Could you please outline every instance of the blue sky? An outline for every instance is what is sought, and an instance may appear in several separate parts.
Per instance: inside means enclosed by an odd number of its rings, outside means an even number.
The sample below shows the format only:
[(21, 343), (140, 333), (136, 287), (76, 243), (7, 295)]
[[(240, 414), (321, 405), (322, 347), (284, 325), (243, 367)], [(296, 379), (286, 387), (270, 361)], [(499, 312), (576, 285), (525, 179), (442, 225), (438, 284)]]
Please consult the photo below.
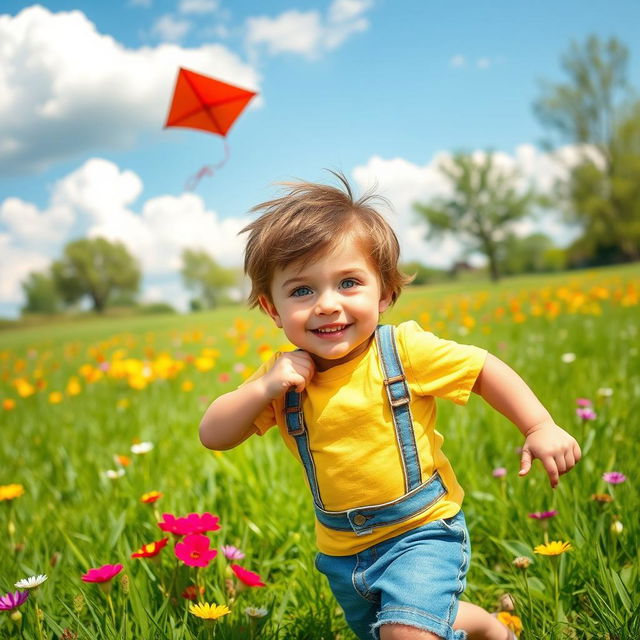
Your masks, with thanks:
[[(640, 87), (640, 53), (636, 44), (640, 26), (640, 3), (634, 1), (513, 3), (503, 1), (446, 3), (415, 0), (322, 0), (254, 2), (246, 0), (135, 0), (104, 2), (45, 1), (39, 5), (4, 0), (0, 7), (0, 134), (0, 315), (16, 315), (23, 300), (19, 283), (30, 270), (43, 270), (69, 240), (88, 233), (123, 240), (144, 266), (144, 299), (169, 298), (184, 307), (188, 298), (178, 281), (180, 249), (200, 245), (226, 265), (241, 264), (242, 244), (235, 237), (253, 205), (275, 195), (274, 182), (295, 178), (326, 180), (325, 167), (341, 169), (362, 189), (375, 180), (394, 207), (392, 218), (407, 257), (442, 266), (458, 257), (460, 248), (456, 241), (425, 243), (423, 225), (413, 216), (411, 202), (446, 191), (436, 164), (454, 150), (496, 150), (538, 185), (548, 185), (558, 170), (540, 144), (545, 134), (531, 110), (542, 79), (562, 80), (559, 59), (572, 40), (582, 41), (590, 34), (619, 37), (631, 50), (629, 78)], [(191, 193), (184, 191), (185, 181), (204, 164), (218, 162), (224, 154), (220, 136), (162, 127), (179, 64), (258, 91), (261, 97), (237, 119), (227, 138), (232, 154), (225, 167)], [(560, 243), (572, 237), (569, 229), (548, 219), (543, 223)], [(523, 234), (543, 222), (522, 225)]]

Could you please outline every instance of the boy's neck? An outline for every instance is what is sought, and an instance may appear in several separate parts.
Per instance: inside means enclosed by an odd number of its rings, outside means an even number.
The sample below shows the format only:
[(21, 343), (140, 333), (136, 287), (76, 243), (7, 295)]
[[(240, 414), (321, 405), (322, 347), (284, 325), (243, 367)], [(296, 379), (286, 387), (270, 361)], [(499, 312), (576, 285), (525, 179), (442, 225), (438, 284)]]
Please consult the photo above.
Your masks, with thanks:
[(375, 334), (371, 334), (366, 340), (344, 356), (337, 359), (326, 359), (316, 355), (317, 354), (310, 353), (316, 367), (316, 370), (320, 372), (326, 371), (334, 367), (353, 360), (365, 352), (366, 352)]

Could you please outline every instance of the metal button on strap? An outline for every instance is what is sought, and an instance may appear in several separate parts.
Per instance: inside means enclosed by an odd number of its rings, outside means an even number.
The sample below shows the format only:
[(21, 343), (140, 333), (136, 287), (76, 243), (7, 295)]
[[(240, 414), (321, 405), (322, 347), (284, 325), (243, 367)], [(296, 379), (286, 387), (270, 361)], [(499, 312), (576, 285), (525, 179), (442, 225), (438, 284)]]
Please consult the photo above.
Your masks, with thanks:
[(365, 516), (361, 514), (357, 514), (354, 518), (354, 524), (358, 526), (365, 524), (366, 520), (367, 520)]

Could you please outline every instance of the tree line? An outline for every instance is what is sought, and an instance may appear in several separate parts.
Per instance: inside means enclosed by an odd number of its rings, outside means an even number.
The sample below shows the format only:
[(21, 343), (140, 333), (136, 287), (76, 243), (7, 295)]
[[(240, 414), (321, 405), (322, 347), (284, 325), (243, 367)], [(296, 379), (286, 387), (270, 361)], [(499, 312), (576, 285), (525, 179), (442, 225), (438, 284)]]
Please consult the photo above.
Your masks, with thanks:
[[(487, 259), (489, 275), (495, 281), (504, 275), (603, 265), (640, 259), (640, 100), (628, 82), (627, 69), (629, 54), (627, 47), (614, 37), (604, 41), (592, 35), (583, 43), (573, 42), (560, 59), (566, 81), (559, 83), (543, 82), (533, 110), (549, 134), (544, 146), (550, 151), (560, 144), (574, 145), (574, 158), (565, 161), (565, 178), (556, 182), (551, 193), (539, 193), (533, 186), (523, 187), (523, 175), (499, 165), (492, 150), (476, 155), (460, 150), (438, 166), (448, 183), (450, 195), (413, 204), (416, 214), (428, 223), (427, 239), (436, 240), (450, 233), (463, 243), (467, 253), (482, 253)], [(123, 244), (100, 238), (83, 238), (67, 244), (60, 259), (55, 261), (47, 272), (32, 272), (22, 284), (26, 299), (23, 313), (54, 313), (88, 298), (94, 310), (101, 313), (107, 306), (134, 304), (142, 276), (140, 266)], [(223, 268), (204, 250), (184, 249), (181, 272), (184, 285), (192, 292), (191, 309), (212, 308), (226, 299), (228, 290), (239, 282), (237, 271)], [(579, 227), (579, 235), (566, 249), (559, 249), (544, 232), (521, 238), (513, 232), (513, 224), (542, 210), (552, 210)], [(415, 284), (426, 283), (442, 274), (418, 262), (405, 265), (405, 270), (416, 274)]]

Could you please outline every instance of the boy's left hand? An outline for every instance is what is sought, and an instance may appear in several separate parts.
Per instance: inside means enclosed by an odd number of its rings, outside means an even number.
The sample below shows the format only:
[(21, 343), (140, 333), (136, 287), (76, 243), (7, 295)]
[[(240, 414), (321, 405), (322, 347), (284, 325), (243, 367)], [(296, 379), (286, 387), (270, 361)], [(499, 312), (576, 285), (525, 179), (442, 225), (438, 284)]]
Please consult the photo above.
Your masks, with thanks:
[(532, 462), (535, 458), (539, 458), (549, 477), (552, 488), (556, 488), (559, 481), (559, 476), (567, 472), (574, 467), (581, 457), (581, 450), (576, 440), (563, 429), (552, 423), (547, 423), (533, 428), (528, 432), (522, 450), (519, 476), (524, 476), (529, 472)]

